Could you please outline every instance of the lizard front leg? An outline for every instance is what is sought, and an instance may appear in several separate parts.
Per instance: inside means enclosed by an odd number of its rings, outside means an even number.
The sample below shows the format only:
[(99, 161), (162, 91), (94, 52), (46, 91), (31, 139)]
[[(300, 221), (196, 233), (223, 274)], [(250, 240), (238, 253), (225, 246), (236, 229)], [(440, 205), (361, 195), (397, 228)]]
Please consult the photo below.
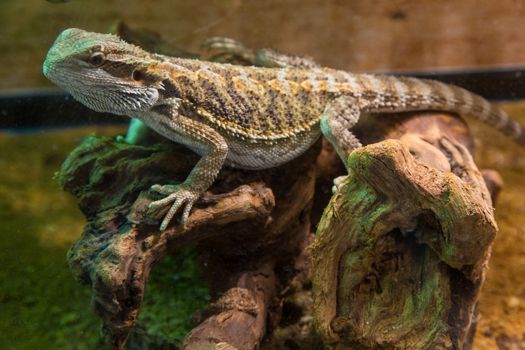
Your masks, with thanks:
[(182, 223), (186, 222), (192, 207), (196, 200), (209, 188), (216, 178), (226, 158), (228, 151), (228, 145), (222, 136), (212, 128), (206, 125), (181, 115), (178, 115), (168, 120), (168, 124), (159, 126), (161, 133), (176, 141), (197, 149), (202, 150), (202, 157), (194, 167), (184, 182), (177, 185), (163, 185), (157, 184), (152, 186), (151, 189), (167, 197), (150, 203), (149, 207), (154, 208), (163, 207), (173, 202), (160, 227), (161, 231), (165, 229), (171, 220), (180, 208), (184, 207), (182, 215)]

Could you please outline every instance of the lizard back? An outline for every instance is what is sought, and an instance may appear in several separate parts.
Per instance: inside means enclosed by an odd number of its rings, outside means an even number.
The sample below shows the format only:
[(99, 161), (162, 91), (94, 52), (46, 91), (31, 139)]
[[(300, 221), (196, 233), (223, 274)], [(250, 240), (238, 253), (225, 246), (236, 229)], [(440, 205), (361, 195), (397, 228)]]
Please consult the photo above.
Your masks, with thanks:
[[(264, 142), (285, 139), (308, 132), (318, 124), (320, 116), (328, 102), (336, 95), (346, 90), (342, 75), (336, 75), (337, 71), (322, 69), (311, 71), (294, 68), (273, 68), (243, 67), (225, 64), (217, 64), (192, 60), (175, 60), (170, 61), (175, 65), (172, 75), (172, 85), (167, 84), (166, 91), (169, 97), (171, 88), (173, 94), (189, 101), (193, 106), (200, 121), (220, 130), (229, 136), (238, 139)], [(180, 67), (187, 69), (182, 75)]]
[[(525, 133), (521, 125), (511, 118), (503, 111), (483, 98), (464, 89), (436, 81), (404, 77), (382, 76), (363, 74), (353, 74), (343, 71), (326, 68), (305, 69), (301, 68), (270, 68), (248, 67), (183, 59), (170, 58), (173, 93), (191, 102), (200, 121), (220, 130), (228, 137), (254, 143), (290, 139), (306, 133), (312, 137), (317, 134), (310, 131), (318, 128), (320, 118), (327, 105), (337, 97), (343, 95), (352, 96), (363, 112), (396, 112), (422, 110), (440, 110), (471, 116), (492, 126), (525, 147)], [(170, 94), (170, 86), (166, 91)]]

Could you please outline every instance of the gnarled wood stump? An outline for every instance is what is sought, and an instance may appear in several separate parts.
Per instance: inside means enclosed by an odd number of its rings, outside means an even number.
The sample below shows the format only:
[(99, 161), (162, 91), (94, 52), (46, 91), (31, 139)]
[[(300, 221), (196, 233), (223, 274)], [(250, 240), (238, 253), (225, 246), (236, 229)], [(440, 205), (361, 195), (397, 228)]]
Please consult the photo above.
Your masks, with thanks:
[[(312, 250), (312, 260), (314, 295), (314, 315), (319, 329), (326, 343), (338, 349), (459, 349), (469, 348), (478, 293), (483, 282), (491, 245), (497, 230), (493, 215), (490, 194), (466, 147), (449, 137), (459, 123), (450, 117), (435, 115), (415, 116), (398, 119), (395, 128), (401, 138), (369, 145), (353, 152), (349, 159), (349, 175), (339, 191), (332, 199), (321, 220)], [(388, 123), (375, 130), (388, 130)], [(408, 126), (407, 133), (398, 132)], [(455, 134), (457, 140), (465, 136)]]

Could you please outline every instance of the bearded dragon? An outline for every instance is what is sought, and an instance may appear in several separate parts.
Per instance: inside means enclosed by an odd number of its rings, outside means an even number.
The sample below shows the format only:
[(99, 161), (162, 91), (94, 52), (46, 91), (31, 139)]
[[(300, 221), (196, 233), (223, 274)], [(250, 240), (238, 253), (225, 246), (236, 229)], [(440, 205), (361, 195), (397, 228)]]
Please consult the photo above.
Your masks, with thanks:
[(46, 77), (69, 92), (74, 98), (93, 110), (131, 116), (139, 120), (166, 138), (185, 145), (202, 156), (184, 182), (176, 185), (156, 184), (150, 188), (166, 197), (149, 204), (155, 208), (171, 205), (160, 226), (163, 231), (177, 212), (182, 208), (182, 223), (187, 220), (193, 204), (214, 181), (224, 164), (244, 169), (263, 169), (277, 166), (293, 159), (306, 151), (322, 134), (328, 139), (344, 163), (352, 150), (361, 146), (350, 130), (364, 112), (396, 112), (422, 110), (438, 110), (473, 116), (498, 130), (525, 147), (525, 133), (523, 127), (485, 99), (461, 88), (430, 80), (361, 74), (319, 67), (305, 60), (296, 59), (278, 63), (274, 68), (244, 66), (170, 57), (148, 52), (113, 35), (93, 33), (73, 28), (62, 31), (48, 52), (43, 67), (43, 72)]

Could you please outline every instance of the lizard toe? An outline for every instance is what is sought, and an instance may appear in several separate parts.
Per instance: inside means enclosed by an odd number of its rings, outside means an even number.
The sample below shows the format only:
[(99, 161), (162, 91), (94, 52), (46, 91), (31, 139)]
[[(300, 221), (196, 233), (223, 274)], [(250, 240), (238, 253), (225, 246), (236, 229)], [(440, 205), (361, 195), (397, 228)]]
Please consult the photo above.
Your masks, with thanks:
[(340, 190), (343, 183), (347, 178), (349, 176), (346, 175), (337, 177), (333, 180), (332, 193), (334, 194), (338, 192)]
[(154, 201), (150, 203), (149, 202), (148, 208), (153, 209), (151, 208), (156, 208), (163, 207), (176, 200), (177, 198), (177, 193), (171, 193), (171, 194), (164, 198), (159, 200)]
[(165, 216), (160, 226), (160, 230), (163, 231), (167, 228), (168, 225), (175, 215), (184, 202), (184, 198), (177, 198), (173, 204), (170, 208), (168, 212)]
[(176, 192), (177, 192), (179, 186), (175, 185), (165, 185), (155, 184), (150, 187), (151, 190), (164, 195), (170, 195)]
[(185, 206), (181, 219), (181, 221), (184, 225), (186, 223), (189, 217), (189, 215), (195, 201), (188, 201)]

